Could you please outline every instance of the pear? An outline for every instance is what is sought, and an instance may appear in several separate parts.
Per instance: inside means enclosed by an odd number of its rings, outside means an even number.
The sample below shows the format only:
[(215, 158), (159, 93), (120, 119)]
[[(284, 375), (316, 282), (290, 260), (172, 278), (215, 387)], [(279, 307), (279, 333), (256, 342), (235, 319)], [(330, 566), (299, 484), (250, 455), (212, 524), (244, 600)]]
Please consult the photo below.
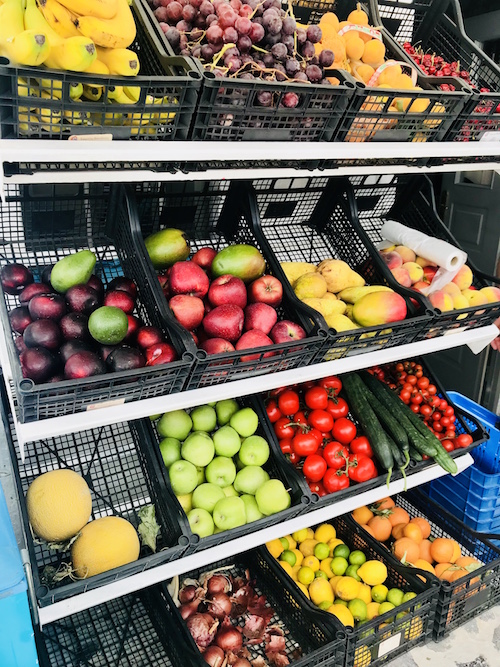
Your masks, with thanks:
[(96, 262), (96, 256), (91, 250), (83, 250), (67, 256), (57, 262), (52, 269), (50, 279), (52, 287), (58, 292), (65, 293), (73, 286), (87, 283), (93, 272)]
[(322, 298), (327, 292), (327, 284), (325, 278), (319, 273), (313, 272), (304, 274), (298, 278), (293, 287), (295, 293), (298, 298), (302, 300), (305, 298)]
[(336, 299), (332, 300), (323, 298), (305, 298), (301, 301), (320, 313), (325, 317), (336, 314), (344, 314), (347, 305), (342, 301)]
[(352, 330), (362, 328), (358, 325), (345, 316), (341, 314), (334, 314), (325, 318), (326, 323), (329, 327), (334, 329), (339, 332)]
[(316, 271), (316, 266), (313, 264), (305, 262), (281, 262), (281, 267), (286, 277), (292, 286), (301, 276), (307, 273), (314, 272)]
[(321, 262), (318, 266), (318, 270), (325, 279), (327, 283), (328, 291), (336, 294), (349, 287), (360, 287), (365, 285), (364, 278), (352, 270), (347, 263), (341, 260), (329, 259)]

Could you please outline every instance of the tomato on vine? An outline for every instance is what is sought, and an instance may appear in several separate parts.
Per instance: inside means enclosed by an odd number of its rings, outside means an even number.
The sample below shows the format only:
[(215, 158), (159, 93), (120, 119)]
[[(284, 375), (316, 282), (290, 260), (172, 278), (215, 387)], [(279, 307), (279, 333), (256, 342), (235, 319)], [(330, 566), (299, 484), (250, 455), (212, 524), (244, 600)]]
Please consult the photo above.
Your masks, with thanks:
[(331, 431), (334, 425), (334, 420), (330, 413), (325, 410), (317, 409), (311, 411), (308, 417), (308, 421), (310, 426), (317, 429), (321, 432), (327, 432)]
[(299, 395), (295, 391), (287, 390), (279, 395), (278, 400), (278, 407), (282, 414), (289, 416), (294, 415), (299, 409), (300, 403), (299, 399)]
[(338, 419), (342, 417), (347, 417), (349, 413), (349, 408), (347, 402), (341, 397), (333, 399), (329, 399), (327, 404), (326, 411), (332, 416), (334, 420)]
[(338, 470), (333, 469), (335, 468), (329, 468), (326, 472), (323, 478), (323, 485), (325, 489), (328, 493), (332, 493), (349, 487), (350, 483), (349, 476), (345, 472)]
[(332, 430), (332, 434), (335, 440), (347, 446), (357, 435), (357, 430), (355, 424), (350, 420), (346, 418), (339, 418), (334, 424)]
[(318, 409), (323, 410), (327, 407), (328, 401), (328, 395), (326, 390), (322, 387), (318, 386), (314, 386), (306, 391), (304, 398), (306, 404), (309, 409), (313, 410)]
[(329, 443), (324, 447), (323, 456), (329, 468), (338, 469), (345, 468), (346, 462), (349, 455), (349, 450), (339, 442), (334, 441)]
[(314, 482), (318, 482), (322, 479), (324, 475), (327, 470), (327, 464), (325, 460), (322, 456), (315, 454), (306, 457), (303, 466), (303, 472), (306, 478)]

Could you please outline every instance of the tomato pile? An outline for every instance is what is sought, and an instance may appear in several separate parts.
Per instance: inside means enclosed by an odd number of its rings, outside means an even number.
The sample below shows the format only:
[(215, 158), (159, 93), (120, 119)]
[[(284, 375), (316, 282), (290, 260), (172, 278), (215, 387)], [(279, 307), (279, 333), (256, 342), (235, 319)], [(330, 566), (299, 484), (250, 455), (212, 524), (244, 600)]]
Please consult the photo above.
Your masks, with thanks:
[(337, 376), (331, 376), (315, 382), (310, 382), (291, 388), (282, 388), (272, 392), (266, 404), (267, 415), (273, 426), (282, 451), (297, 468), (301, 469), (312, 492), (317, 494), (321, 497), (349, 487), (351, 482), (363, 482), (376, 477), (379, 473), (373, 460), (374, 453), (368, 440), (364, 435), (359, 435), (356, 424), (349, 418), (349, 407), (345, 399), (339, 395), (342, 389), (342, 382)]
[[(467, 447), (473, 442), (472, 436), (466, 433), (456, 435), (456, 418), (454, 408), (444, 399), (438, 396), (438, 389), (424, 373), (422, 365), (414, 361), (406, 361), (393, 364), (389, 364), (382, 367), (376, 366), (369, 371), (379, 379), (387, 383), (391, 389), (397, 390), (400, 398), (414, 413), (419, 415), (429, 428), (441, 442), (443, 446), (448, 452)], [(424, 459), (429, 458), (423, 454)]]

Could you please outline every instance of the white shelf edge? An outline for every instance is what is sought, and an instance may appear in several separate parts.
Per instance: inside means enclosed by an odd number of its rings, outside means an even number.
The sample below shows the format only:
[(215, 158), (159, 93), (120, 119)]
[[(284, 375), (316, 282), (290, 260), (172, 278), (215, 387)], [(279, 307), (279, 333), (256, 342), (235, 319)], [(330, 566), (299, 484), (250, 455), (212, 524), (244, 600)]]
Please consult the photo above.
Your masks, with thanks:
[[(38, 610), (41, 627), (42, 626), (105, 602), (142, 589), (165, 580), (175, 575), (180, 575), (261, 545), (272, 539), (334, 518), (352, 511), (358, 507), (375, 502), (386, 496), (393, 495), (404, 491), (404, 480), (400, 479), (390, 483), (389, 489), (385, 484), (381, 486), (328, 506), (317, 509), (282, 523), (224, 543), (197, 553), (127, 577), (42, 608)], [(413, 488), (448, 474), (436, 464), (428, 468), (407, 477), (407, 488)], [(455, 459), (460, 473), (473, 464), (473, 459), (469, 453)]]

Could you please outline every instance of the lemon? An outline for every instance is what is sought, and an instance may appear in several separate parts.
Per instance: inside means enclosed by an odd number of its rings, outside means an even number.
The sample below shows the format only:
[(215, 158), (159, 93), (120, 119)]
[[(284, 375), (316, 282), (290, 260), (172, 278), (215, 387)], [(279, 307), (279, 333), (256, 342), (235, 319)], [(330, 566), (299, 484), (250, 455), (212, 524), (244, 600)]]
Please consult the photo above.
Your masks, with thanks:
[(387, 601), (395, 606), (399, 606), (403, 602), (403, 598), (404, 594), (400, 589), (394, 588), (388, 591), (387, 597)]
[(284, 539), (286, 539), (288, 542), (288, 548), (289, 550), (293, 550), (296, 548), (297, 544), (296, 540), (290, 535), (286, 535)]
[(371, 586), (376, 586), (384, 583), (387, 578), (387, 568), (384, 563), (377, 560), (370, 560), (362, 564), (357, 571), (357, 575), (361, 578), (363, 582)]
[(362, 599), (368, 605), (371, 601), (372, 603), (371, 588), (366, 584), (360, 584), (358, 595), (358, 598)]
[(268, 550), (274, 558), (278, 559), (285, 549), (279, 539), (275, 539), (265, 544)]
[(334, 595), (336, 595), (336, 586), (339, 580), (343, 579), (342, 578), (341, 576), (333, 576), (329, 581), (330, 584), (333, 591)]
[(341, 621), (344, 626), (354, 627), (354, 619), (351, 613), (347, 607), (341, 605), (333, 604), (327, 611), (335, 616)]
[[(395, 608), (393, 604), (389, 602), (384, 602), (380, 604), (379, 611), (379, 615), (381, 616)], [(387, 619), (387, 623), (391, 623), (393, 619)]]
[(309, 529), (305, 528), (303, 529), (292, 533), (292, 538), (297, 542), (295, 543), (300, 543), (304, 541), (304, 540), (308, 538), (308, 530)]
[(359, 584), (356, 580), (350, 577), (342, 577), (342, 579), (336, 583), (336, 596), (343, 600), (349, 601), (354, 599), (358, 596)]
[(296, 581), (298, 571), (300, 570), (301, 566), (301, 564), (296, 563), (292, 568), (293, 571), (295, 576), (294, 578)]
[(307, 556), (306, 556), (302, 562), (302, 566), (305, 567), (311, 568), (314, 572), (318, 571), (320, 568), (320, 561), (315, 556), (311, 555)]
[(289, 563), (292, 568), (296, 565), (297, 558), (294, 552), (289, 550), (285, 550), (280, 556), (280, 562), (285, 562)]
[(295, 548), (290, 551), (295, 554), (296, 558), (296, 565), (302, 563), (304, 556), (300, 550), (296, 548)]
[(353, 667), (368, 667), (371, 663), (371, 653), (369, 649), (366, 645), (362, 645), (355, 650)]
[(324, 572), (330, 580), (334, 575), (332, 571), (330, 566), (333, 559), (331, 558), (327, 558), (323, 560), (322, 560), (320, 564), (320, 570)]
[(330, 549), (330, 556), (333, 556), (333, 553), (336, 547), (344, 543), (340, 538), (336, 538), (329, 540), (328, 543), (327, 543)]
[(304, 594), (307, 598), (310, 598), (307, 586), (302, 583), (299, 581), (297, 581), (296, 584), (299, 588)]
[(380, 603), (376, 602), (369, 602), (367, 605), (367, 620), (371, 620), (377, 616), (379, 615), (379, 611)]
[(313, 555), (316, 544), (318, 544), (317, 540), (310, 538), (308, 538), (299, 544), (299, 549), (305, 557)]
[(388, 590), (387, 586), (380, 584), (382, 585), (377, 585), (373, 587), (371, 593), (373, 601), (379, 603), (385, 602), (387, 598)]
[(330, 524), (325, 523), (319, 526), (316, 530), (314, 534), (314, 538), (319, 542), (327, 543), (332, 539), (336, 538), (336, 531), (334, 527)]
[(316, 556), (319, 560), (323, 560), (329, 557), (330, 551), (329, 545), (323, 542), (320, 542), (315, 546), (314, 551), (314, 556)]
[(356, 622), (361, 622), (367, 619), (367, 606), (365, 602), (358, 598), (356, 598), (350, 601), (349, 600), (348, 608)]
[(415, 598), (418, 595), (414, 592), (408, 592), (406, 593), (405, 593), (402, 599), (402, 603), (404, 603), (410, 600)]
[(314, 579), (314, 572), (311, 568), (303, 566), (299, 569), (297, 573), (297, 580), (305, 585), (309, 585)]
[(297, 576), (289, 562), (284, 561), (280, 560), (279, 563), (283, 569), (291, 578), (295, 580)]
[(325, 601), (330, 601), (330, 606), (333, 602), (334, 596), (329, 581), (321, 578), (317, 578), (309, 585), (309, 593), (311, 601), (318, 606)]

